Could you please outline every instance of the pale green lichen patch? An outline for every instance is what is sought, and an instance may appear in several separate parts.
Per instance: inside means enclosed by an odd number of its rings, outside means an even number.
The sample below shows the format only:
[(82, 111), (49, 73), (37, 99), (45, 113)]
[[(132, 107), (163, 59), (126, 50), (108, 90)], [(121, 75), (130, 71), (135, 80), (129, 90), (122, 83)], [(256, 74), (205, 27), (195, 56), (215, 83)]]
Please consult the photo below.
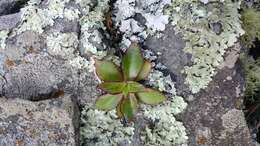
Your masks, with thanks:
[(18, 34), (23, 32), (29, 30), (36, 32), (41, 33), (44, 31), (43, 28), (49, 25), (53, 25), (54, 23), (54, 22), (51, 18), (46, 15), (42, 9), (38, 9), (38, 7), (33, 5), (30, 5), (26, 7), (22, 9), (21, 8), (22, 16), (22, 24), (19, 25), (18, 28), (17, 32)]
[(48, 51), (51, 55), (56, 56), (60, 56), (67, 59), (74, 57), (74, 54), (73, 54), (78, 45), (78, 39), (76, 34), (74, 33), (53, 33), (49, 35), (46, 40)]
[(174, 95), (176, 94), (176, 89), (175, 89), (173, 81), (171, 79), (170, 75), (166, 76), (164, 76), (162, 72), (158, 70), (154, 70), (149, 74), (148, 78), (149, 84), (150, 85), (157, 88), (161, 91), (163, 91), (171, 94)]
[(161, 105), (159, 105), (155, 107), (147, 106), (144, 107), (144, 116), (149, 119), (150, 119), (153, 124), (151, 124), (155, 127), (150, 127), (146, 126), (145, 131), (142, 132), (141, 137), (141, 138), (145, 145), (187, 145), (187, 141), (188, 137), (187, 137), (184, 125), (180, 122), (175, 119), (174, 115), (178, 114), (184, 110), (186, 108), (187, 104), (183, 99), (182, 97), (176, 96), (172, 96), (168, 101)]
[(6, 40), (8, 36), (9, 30), (0, 30), (0, 49), (5, 49), (6, 45)]
[(77, 54), (78, 55), (74, 58), (70, 60), (68, 60), (68, 66), (72, 66), (70, 67), (75, 68), (81, 70), (85, 70), (89, 71), (89, 67), (91, 66), (91, 62), (87, 60), (88, 59), (82, 57)]
[(170, 75), (164, 76), (162, 72), (158, 70), (153, 70), (149, 76), (148, 81), (149, 85), (157, 88), (161, 91), (168, 93), (168, 97), (167, 101), (160, 105), (154, 106), (143, 105), (142, 108), (145, 118), (151, 120), (153, 127), (152, 128), (147, 125), (145, 129), (141, 134), (141, 138), (144, 144), (147, 145), (187, 145), (188, 138), (185, 130), (186, 130), (183, 124), (175, 119), (175, 115), (179, 114), (184, 111), (187, 106), (187, 104), (182, 97), (176, 95), (176, 90), (174, 86), (174, 82), (171, 79)]
[[(208, 84), (212, 79), (216, 72), (215, 68), (223, 62), (223, 56), (227, 48), (233, 46), (239, 36), (243, 34), (244, 32), (240, 24), (240, 16), (238, 10), (240, 6), (240, 2), (238, 1), (227, 0), (223, 2), (217, 1), (206, 2), (202, 3), (195, 1), (184, 1), (174, 0), (170, 8), (165, 12), (171, 16), (172, 24), (176, 26), (176, 31), (182, 33), (186, 41), (186, 45), (184, 49), (185, 52), (192, 54), (193, 65), (184, 67), (184, 73), (187, 75), (185, 84), (188, 84), (192, 92), (193, 93), (197, 93), (202, 89), (206, 88)], [(203, 4), (206, 3), (207, 5)]]
[[(164, 114), (165, 117), (160, 120), (159, 122), (155, 121), (154, 120), (155, 125), (154, 125), (153, 129), (152, 129), (147, 126), (146, 127), (142, 134), (143, 134), (141, 137), (142, 141), (144, 141), (144, 145), (148, 146), (153, 145), (170, 145), (187, 146), (187, 140), (188, 138), (185, 131), (185, 128), (181, 122), (176, 121), (176, 120), (172, 115), (170, 118), (168, 114)], [(164, 112), (163, 110), (162, 115)]]
[[(19, 34), (28, 30), (33, 31), (39, 33), (43, 33), (45, 27), (54, 25), (54, 19), (59, 18), (64, 18), (64, 14), (65, 4), (69, 2), (71, 0), (49, 0), (46, 2), (47, 6), (46, 8), (40, 8), (39, 6), (40, 0), (30, 0), (27, 6), (21, 9), (21, 15), (22, 21), (19, 25), (16, 30), (17, 32), (17, 34)], [(67, 15), (69, 19), (74, 19), (71, 17), (76, 17), (75, 14), (73, 16), (72, 13), (70, 13), (66, 12), (66, 17)], [(75, 11), (73, 11), (76, 13), (79, 13)]]
[(130, 126), (126, 126), (124, 125), (119, 121), (115, 111), (105, 112), (90, 108), (89, 109), (88, 107), (83, 110), (81, 120), (81, 124), (83, 124), (83, 126), (81, 129), (81, 144), (84, 145), (84, 144), (94, 146), (106, 146), (117, 145), (121, 143), (125, 143), (126, 142), (130, 144), (134, 134), (134, 129), (132, 125)]
[(81, 45), (80, 50), (82, 54), (99, 54), (98, 50), (99, 51), (103, 51), (106, 47), (102, 42), (103, 35), (98, 31), (101, 30), (106, 30), (104, 23), (103, 23), (105, 19), (105, 14), (108, 12), (109, 8), (109, 0), (99, 0), (98, 2), (97, 0), (97, 5), (93, 6), (90, 5), (90, 2), (78, 1), (79, 4), (83, 6), (85, 4), (87, 5), (85, 6), (84, 7), (84, 15), (81, 19), (80, 23), (81, 27), (81, 33), (82, 31), (80, 42)]

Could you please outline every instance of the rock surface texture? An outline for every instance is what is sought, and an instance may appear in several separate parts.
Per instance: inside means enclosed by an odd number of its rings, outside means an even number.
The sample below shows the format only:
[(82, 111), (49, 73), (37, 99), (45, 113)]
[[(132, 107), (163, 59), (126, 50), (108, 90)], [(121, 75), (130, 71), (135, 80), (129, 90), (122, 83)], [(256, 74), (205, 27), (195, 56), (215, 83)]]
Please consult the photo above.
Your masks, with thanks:
[(75, 139), (75, 130), (73, 125), (74, 119), (74, 105), (69, 96), (63, 97), (53, 100), (48, 100), (39, 102), (35, 102), (27, 101), (20, 99), (12, 99), (0, 98), (0, 109), (0, 145), (3, 146), (27, 145), (34, 146), (44, 146), (46, 145), (51, 146), (64, 145), (69, 146), (73, 146), (76, 144)]
[[(7, 146), (20, 145), (37, 146), (90, 146), (131, 145), (135, 146), (144, 145), (180, 146), (191, 145), (214, 145), (218, 146), (229, 145), (251, 145), (251, 140), (242, 110), (244, 87), (244, 78), (238, 59), (240, 48), (237, 38), (244, 33), (240, 25), (238, 9), (241, 1), (223, 0), (195, 1), (173, 0), (40, 0), (0, 0), (0, 96), (0, 145)], [(95, 109), (94, 102), (101, 93), (95, 86), (100, 82), (95, 75), (94, 58), (106, 58), (120, 65), (120, 56), (133, 41), (141, 44), (144, 57), (153, 63), (153, 69), (150, 75), (143, 83), (158, 89), (168, 97), (167, 101), (157, 106), (142, 105), (135, 121), (131, 123), (119, 119), (114, 111), (105, 112)]]

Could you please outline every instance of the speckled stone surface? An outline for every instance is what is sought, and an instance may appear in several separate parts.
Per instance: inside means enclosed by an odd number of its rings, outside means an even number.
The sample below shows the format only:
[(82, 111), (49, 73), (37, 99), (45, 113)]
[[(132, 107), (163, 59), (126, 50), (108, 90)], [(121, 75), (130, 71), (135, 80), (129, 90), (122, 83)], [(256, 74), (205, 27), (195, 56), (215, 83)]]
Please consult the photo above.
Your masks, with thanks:
[(70, 96), (64, 96), (56, 99), (37, 102), (26, 101), (21, 99), (12, 99), (0, 98), (0, 146), (16, 146), (14, 145), (23, 146), (75, 146), (75, 134), (73, 125), (74, 115), (74, 107)]

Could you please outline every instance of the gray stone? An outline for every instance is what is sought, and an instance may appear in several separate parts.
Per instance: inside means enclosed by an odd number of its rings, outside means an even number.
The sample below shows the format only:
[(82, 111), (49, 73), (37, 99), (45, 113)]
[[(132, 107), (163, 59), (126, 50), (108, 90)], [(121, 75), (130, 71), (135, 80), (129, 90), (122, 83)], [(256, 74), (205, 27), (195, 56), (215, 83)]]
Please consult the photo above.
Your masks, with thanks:
[(21, 4), (27, 3), (25, 2), (29, 0), (0, 0), (0, 16), (3, 15), (5, 15), (19, 11), (19, 8), (23, 5)]
[(190, 61), (191, 57), (189, 54), (185, 54), (183, 51), (185, 44), (184, 40), (182, 38), (181, 34), (175, 34), (174, 27), (170, 25), (168, 25), (161, 38), (153, 37), (149, 37), (145, 42), (145, 47), (149, 48), (150, 49), (155, 53), (159, 52), (163, 55), (158, 55), (158, 61), (164, 64), (168, 69), (169, 70), (165, 72), (169, 74), (170, 74), (172, 78), (176, 83), (177, 92), (181, 94), (188, 92), (188, 88), (184, 83), (185, 78), (181, 72), (185, 65), (189, 65), (187, 64), (192, 61)]
[[(227, 63), (222, 69), (219, 69), (217, 75), (213, 79), (213, 81), (209, 84), (207, 89), (202, 91), (195, 95), (195, 97), (193, 101), (189, 103), (186, 111), (183, 116), (183, 122), (185, 123), (189, 136), (189, 144), (192, 145), (251, 145), (251, 139), (248, 127), (247, 127), (245, 118), (242, 110), (243, 106), (243, 96), (237, 92), (243, 93), (244, 81), (243, 75), (241, 72), (240, 64), (236, 63), (233, 68), (229, 68), (229, 62), (224, 62), (224, 64)], [(238, 49), (230, 48), (225, 57), (226, 58), (233, 54)], [(229, 80), (225, 79), (228, 77), (232, 78)], [(234, 46), (239, 48), (239, 45)]]
[(36, 33), (29, 31), (27, 31), (23, 33), (15, 36), (16, 37), (11, 37), (7, 39), (6, 43), (6, 47), (5, 49), (1, 49), (0, 52), (6, 55), (9, 59), (14, 60), (22, 60), (22, 59), (26, 53), (37, 53), (41, 51), (45, 48), (46, 45), (45, 44), (44, 38), (40, 35)]
[(29, 54), (29, 55), (25, 56), (24, 61), (20, 64), (16, 66), (12, 67), (8, 70), (5, 75), (6, 83), (4, 86), (4, 93), (3, 93), (6, 97), (13, 98), (20, 98), (34, 100), (38, 100), (43, 99), (50, 96), (55, 90), (60, 90), (59, 84), (60, 84), (64, 81), (66, 76), (70, 73), (63, 65), (62, 67), (63, 62), (55, 59), (49, 56)]
[(19, 13), (13, 13), (15, 14), (3, 15), (5, 16), (0, 16), (0, 30), (6, 29), (10, 29), (15, 28), (17, 24), (21, 21), (21, 14)]
[(74, 105), (71, 100), (71, 96), (66, 96), (55, 99), (38, 102), (33, 102), (20, 99), (12, 99), (0, 98), (0, 145), (3, 146), (25, 145), (32, 146), (65, 146), (75, 146), (76, 144), (75, 138), (76, 136), (74, 127), (73, 123), (74, 117)]

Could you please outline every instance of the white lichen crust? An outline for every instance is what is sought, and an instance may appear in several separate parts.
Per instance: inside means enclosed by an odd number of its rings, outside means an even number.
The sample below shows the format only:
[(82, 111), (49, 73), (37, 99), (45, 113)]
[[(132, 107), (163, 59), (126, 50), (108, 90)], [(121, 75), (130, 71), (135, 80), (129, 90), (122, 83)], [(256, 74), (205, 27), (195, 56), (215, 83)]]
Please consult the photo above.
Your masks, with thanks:
[[(131, 43), (131, 41), (134, 41), (141, 42), (145, 40), (149, 34), (153, 35), (157, 32), (164, 31), (166, 26), (167, 23), (168, 25), (168, 15), (164, 15), (163, 13), (164, 7), (170, 4), (172, 2), (169, 0), (117, 0), (114, 5), (114, 13), (115, 17), (113, 17), (113, 20), (116, 26), (119, 27), (120, 32), (123, 33), (123, 37), (121, 45), (121, 49), (124, 49), (128, 47)], [(145, 24), (144, 22), (140, 22), (140, 20), (136, 20), (136, 15), (140, 15), (138, 19), (145, 19)]]
[(74, 57), (74, 53), (78, 45), (78, 39), (76, 34), (74, 33), (59, 33), (55, 32), (57, 33), (53, 33), (48, 36), (47, 37), (46, 39), (48, 51), (51, 55), (56, 56), (60, 56), (63, 58), (69, 59)]
[(0, 50), (3, 49), (5, 49), (6, 45), (6, 40), (8, 36), (9, 30), (0, 30)]
[[(102, 30), (106, 31), (105, 24), (103, 23), (105, 20), (105, 14), (108, 12), (109, 8), (109, 0), (99, 0), (97, 1), (97, 5), (94, 7), (90, 7), (91, 5), (91, 1), (87, 1), (81, 0), (83, 1), (78, 0), (77, 3), (78, 3), (82, 6), (84, 11), (83, 16), (80, 21), (81, 29), (82, 35), (81, 33), (80, 44), (80, 48), (81, 54), (90, 54), (95, 55), (102, 54), (104, 50), (106, 47), (102, 41), (103, 36), (102, 35), (98, 30)], [(89, 10), (92, 8), (94, 10)]]
[(177, 31), (182, 33), (186, 41), (186, 45), (184, 49), (185, 52), (192, 54), (192, 58), (193, 66), (187, 66), (184, 68), (184, 72), (186, 75), (186, 84), (188, 84), (192, 92), (192, 93), (196, 93), (203, 89), (207, 87), (212, 78), (216, 73), (215, 68), (220, 65), (223, 61), (223, 57), (226, 49), (233, 46), (237, 40), (238, 37), (244, 33), (243, 29), (241, 27), (239, 18), (240, 16), (238, 10), (240, 6), (240, 1), (236, 1), (228, 0), (225, 1), (213, 0), (208, 3), (208, 1), (203, 1), (203, 3), (195, 1), (191, 1), (173, 0), (171, 7), (167, 9), (166, 13), (172, 16), (170, 18)]

